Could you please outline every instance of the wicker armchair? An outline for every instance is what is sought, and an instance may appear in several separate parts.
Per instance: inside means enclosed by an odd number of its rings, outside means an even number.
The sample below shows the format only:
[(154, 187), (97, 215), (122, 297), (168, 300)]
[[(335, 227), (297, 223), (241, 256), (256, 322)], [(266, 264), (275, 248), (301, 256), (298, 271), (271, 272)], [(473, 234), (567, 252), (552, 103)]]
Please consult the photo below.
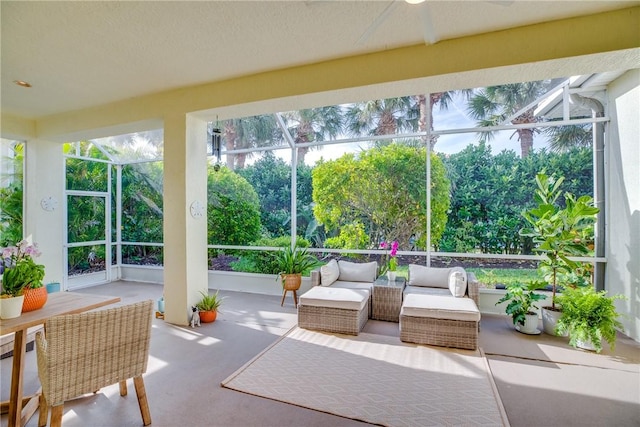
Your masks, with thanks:
[(151, 424), (151, 419), (142, 374), (146, 372), (150, 341), (153, 304), (152, 300), (137, 303), (105, 310), (54, 317), (45, 323), (45, 333), (38, 332), (36, 336), (38, 371), (42, 387), (40, 406), (39, 426), (44, 427), (47, 422), (49, 405), (51, 409), (51, 426), (61, 426), (64, 402), (84, 394), (97, 392), (100, 388), (119, 383), (121, 396), (125, 396), (127, 392), (126, 379), (133, 378), (144, 426)]

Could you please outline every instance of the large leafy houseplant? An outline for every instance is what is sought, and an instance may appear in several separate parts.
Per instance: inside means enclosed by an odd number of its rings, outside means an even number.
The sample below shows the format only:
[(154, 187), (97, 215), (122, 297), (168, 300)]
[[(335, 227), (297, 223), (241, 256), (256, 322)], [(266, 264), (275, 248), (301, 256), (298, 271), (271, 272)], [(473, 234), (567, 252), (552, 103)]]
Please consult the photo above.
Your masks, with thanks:
[(304, 248), (294, 247), (288, 246), (277, 252), (274, 256), (278, 270), (278, 275), (287, 274), (302, 274), (319, 265), (318, 260)]
[[(296, 246), (288, 246), (277, 252), (274, 256), (279, 272), (275, 280), (281, 279), (283, 289), (296, 291), (300, 287), (302, 274), (307, 272), (320, 264), (318, 260), (304, 248), (300, 248)], [(294, 301), (295, 299), (295, 291), (294, 293)]]
[(553, 176), (548, 176), (544, 173), (539, 173), (536, 177), (537, 188), (534, 195), (537, 206), (522, 213), (529, 226), (520, 230), (520, 235), (524, 237), (530, 237), (537, 246), (534, 250), (544, 255), (544, 259), (540, 263), (538, 267), (552, 286), (551, 310), (556, 310), (556, 293), (559, 284), (591, 283), (590, 270), (581, 263), (571, 260), (570, 257), (588, 256), (592, 254), (593, 228), (599, 209), (593, 206), (593, 198), (589, 196), (576, 197), (570, 193), (564, 193), (565, 207), (560, 206), (558, 199), (561, 194), (560, 188), (564, 180), (563, 176), (557, 179)]
[(557, 328), (560, 333), (567, 332), (570, 338), (569, 344), (575, 347), (580, 346), (584, 343), (590, 342), (598, 354), (602, 349), (602, 339), (608, 342), (612, 350), (615, 350), (616, 329), (622, 328), (621, 323), (617, 320), (619, 316), (614, 305), (614, 299), (624, 299), (623, 295), (608, 296), (606, 291), (596, 292), (592, 286), (578, 288), (569, 288), (557, 297), (562, 307), (562, 315), (558, 321)]
[(506, 314), (512, 316), (513, 325), (525, 326), (526, 315), (536, 315), (537, 320), (537, 314), (534, 309), (537, 309), (536, 302), (546, 298), (546, 295), (540, 294), (534, 291), (543, 289), (546, 284), (539, 282), (533, 281), (526, 285), (519, 283), (510, 284), (507, 288), (505, 294), (500, 300), (496, 302), (496, 305), (506, 302), (508, 303), (505, 309)]
[(45, 273), (45, 266), (35, 262), (34, 257), (41, 255), (36, 246), (27, 240), (22, 240), (14, 246), (10, 246), (2, 249), (2, 258), (0, 261), (0, 268), (2, 271), (2, 290), (1, 295), (5, 297), (13, 297), (21, 295), (25, 288), (41, 288)]

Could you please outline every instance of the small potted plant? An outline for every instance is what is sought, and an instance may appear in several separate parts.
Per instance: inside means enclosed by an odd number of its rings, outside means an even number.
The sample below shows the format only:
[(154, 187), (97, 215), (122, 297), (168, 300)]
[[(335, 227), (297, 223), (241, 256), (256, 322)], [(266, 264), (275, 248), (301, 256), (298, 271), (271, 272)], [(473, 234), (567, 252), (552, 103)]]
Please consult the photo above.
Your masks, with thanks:
[(538, 315), (535, 310), (539, 308), (534, 304), (538, 301), (546, 298), (546, 295), (541, 294), (534, 292), (545, 287), (545, 283), (541, 282), (533, 281), (527, 285), (516, 283), (507, 286), (505, 295), (495, 305), (508, 302), (505, 310), (506, 314), (512, 316), (512, 320), (515, 327), (519, 332), (527, 334), (539, 334), (538, 325)]
[(391, 243), (383, 242), (379, 245), (381, 249), (385, 249), (389, 248), (390, 250), (388, 257), (388, 262), (383, 264), (381, 274), (384, 274), (386, 269), (387, 280), (391, 281), (395, 281), (397, 274), (397, 265), (398, 267), (397, 254), (398, 248), (399, 246), (398, 241), (394, 241)]
[(224, 297), (219, 296), (218, 291), (215, 293), (210, 295), (207, 292), (201, 291), (202, 299), (195, 305), (198, 309), (201, 322), (206, 323), (214, 322), (217, 316), (217, 312), (222, 303)]
[[(3, 249), (0, 262), (0, 268), (2, 271), (2, 291), (0, 295), (1, 308), (0, 315), (3, 319), (18, 317), (23, 310), (23, 305), (25, 301), (25, 292), (28, 293), (27, 289), (44, 289), (44, 296), (40, 295), (40, 300), (32, 309), (41, 308), (46, 301), (46, 289), (42, 288), (42, 283), (45, 273), (44, 265), (38, 264), (33, 259), (41, 254), (35, 245), (25, 239), (12, 246)], [(40, 292), (34, 291), (39, 294)]]
[(558, 333), (569, 333), (569, 345), (589, 350), (594, 350), (599, 353), (602, 349), (602, 340), (607, 341), (613, 351), (615, 348), (616, 330), (623, 327), (618, 320), (619, 314), (616, 310), (613, 300), (625, 298), (621, 295), (608, 296), (606, 291), (596, 292), (592, 286), (572, 288), (567, 289), (558, 297), (558, 301), (562, 306), (562, 314), (557, 323)]
[(284, 289), (289, 290), (298, 290), (300, 287), (302, 274), (318, 266), (319, 264), (318, 260), (304, 248), (292, 247), (288, 246), (279, 251), (274, 255), (278, 270), (278, 274), (275, 280), (281, 279)]

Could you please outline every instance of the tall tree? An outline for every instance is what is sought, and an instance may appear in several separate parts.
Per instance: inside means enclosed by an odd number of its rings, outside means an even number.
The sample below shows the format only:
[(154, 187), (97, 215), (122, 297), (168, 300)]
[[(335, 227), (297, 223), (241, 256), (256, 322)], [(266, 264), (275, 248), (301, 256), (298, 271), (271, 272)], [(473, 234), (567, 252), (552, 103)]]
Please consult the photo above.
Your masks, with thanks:
[[(529, 106), (534, 101), (548, 89), (550, 81), (535, 81), (494, 86), (475, 90), (469, 101), (468, 111), (473, 118), (477, 120), (479, 126), (497, 126), (509, 119), (511, 124), (535, 123), (537, 120), (534, 113), (536, 105)], [(534, 128), (527, 128), (514, 131), (520, 142), (522, 158), (528, 157), (533, 147), (533, 135), (539, 131)], [(480, 136), (481, 140), (491, 140), (493, 134), (489, 132), (482, 132)], [(521, 113), (514, 117), (517, 112)]]
[(551, 127), (545, 128), (544, 132), (547, 136), (549, 140), (549, 146), (552, 151), (559, 153), (563, 153), (571, 151), (574, 148), (587, 148), (593, 145), (592, 124), (584, 124), (582, 125), (574, 125)]
[(426, 213), (426, 189), (424, 172), (426, 165), (426, 148), (392, 144), (387, 146), (371, 148), (358, 154), (346, 154), (338, 159), (321, 163), (312, 170), (314, 213), (319, 223), (324, 224), (327, 234), (333, 236), (338, 244), (351, 248), (377, 248), (381, 240), (398, 240), (402, 248), (410, 248), (409, 240), (412, 234), (420, 237), (419, 243), (424, 246), (427, 219), (430, 215), (433, 241), (438, 241), (444, 229), (449, 205), (449, 185), (442, 162), (434, 153), (431, 157), (432, 177), (432, 212)]
[[(433, 110), (437, 104), (441, 110), (447, 110), (449, 105), (452, 101), (452, 97), (455, 91), (449, 91), (445, 92), (430, 93), (429, 97), (429, 108), (427, 109), (426, 95), (423, 94), (415, 96), (418, 107), (419, 114), (418, 127), (418, 131), (423, 132), (427, 132), (427, 111), (429, 114), (430, 131), (434, 130)], [(428, 139), (430, 144), (431, 149), (433, 149), (438, 139), (438, 135), (430, 135), (429, 139), (425, 135), (421, 139), (426, 146), (427, 140)]]
[[(342, 108), (339, 106), (327, 106), (323, 107), (286, 112), (282, 114), (286, 126), (296, 145), (305, 143), (330, 139), (334, 139), (341, 134), (343, 127), (343, 121)], [(297, 147), (297, 164), (300, 165), (304, 164), (305, 157), (311, 147)]]
[[(221, 129), (223, 142), (227, 151), (237, 150), (258, 147), (264, 147), (274, 145), (279, 145), (282, 141), (282, 134), (277, 124), (274, 116), (270, 114), (255, 116), (225, 120)], [(226, 154), (226, 165), (231, 170), (244, 168), (246, 163), (247, 158), (251, 157), (253, 153), (246, 153)], [(209, 127), (214, 128), (213, 123)]]
[(420, 114), (419, 106), (417, 100), (412, 97), (398, 97), (357, 103), (350, 105), (347, 109), (345, 116), (347, 132), (353, 136), (359, 136), (368, 135), (372, 136), (383, 135), (391, 135), (398, 132), (411, 131), (415, 131), (418, 127), (418, 122)]

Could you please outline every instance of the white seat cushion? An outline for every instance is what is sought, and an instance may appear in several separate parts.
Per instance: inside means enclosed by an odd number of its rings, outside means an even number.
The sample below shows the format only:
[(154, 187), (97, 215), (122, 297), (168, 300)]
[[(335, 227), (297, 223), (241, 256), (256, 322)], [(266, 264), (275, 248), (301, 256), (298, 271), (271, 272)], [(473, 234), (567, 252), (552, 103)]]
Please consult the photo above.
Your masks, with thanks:
[(319, 287), (317, 286), (312, 288), (304, 294), (299, 297), (300, 303), (302, 305), (356, 310), (361, 311), (364, 307), (369, 297), (369, 293), (367, 290), (349, 289), (329, 287)]
[(470, 321), (480, 321), (480, 313), (474, 301), (469, 298), (455, 298), (451, 296), (423, 295), (424, 294), (408, 294), (404, 300), (401, 310), (401, 315), (451, 320)]
[(418, 286), (406, 286), (404, 293), (405, 296), (411, 293), (429, 295), (436, 295), (445, 296), (453, 298), (449, 290), (444, 288), (434, 288)]
[(339, 280), (334, 282), (331, 286), (335, 288), (354, 289), (366, 290), (370, 292), (373, 290), (373, 283), (367, 282), (355, 282), (343, 281)]

